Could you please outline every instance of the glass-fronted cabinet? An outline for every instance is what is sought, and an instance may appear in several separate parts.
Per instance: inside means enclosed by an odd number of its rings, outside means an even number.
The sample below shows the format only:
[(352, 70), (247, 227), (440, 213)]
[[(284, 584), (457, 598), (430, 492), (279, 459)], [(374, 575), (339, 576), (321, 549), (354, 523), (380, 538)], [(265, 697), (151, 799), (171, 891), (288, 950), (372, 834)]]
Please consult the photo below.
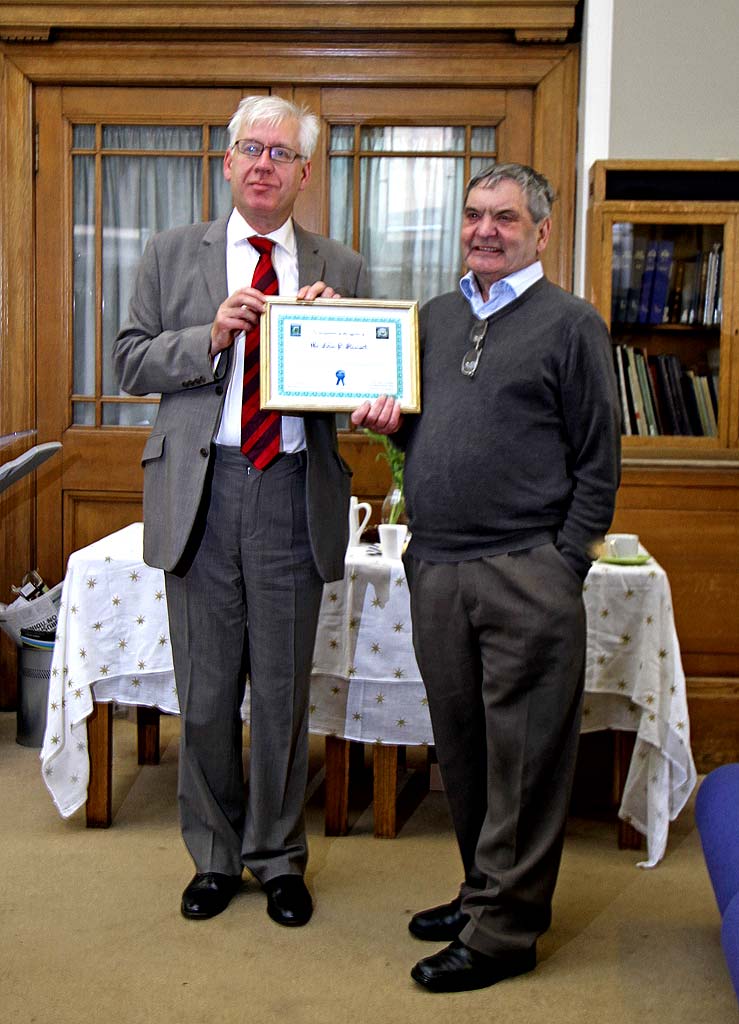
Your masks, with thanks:
[(737, 229), (739, 210), (739, 165), (603, 161), (594, 165), (591, 183), (593, 202), (590, 209), (590, 297), (609, 324), (613, 343), (613, 356), (621, 401), (623, 433), (628, 445), (706, 449), (737, 447), (738, 386), (735, 287), (737, 268)]

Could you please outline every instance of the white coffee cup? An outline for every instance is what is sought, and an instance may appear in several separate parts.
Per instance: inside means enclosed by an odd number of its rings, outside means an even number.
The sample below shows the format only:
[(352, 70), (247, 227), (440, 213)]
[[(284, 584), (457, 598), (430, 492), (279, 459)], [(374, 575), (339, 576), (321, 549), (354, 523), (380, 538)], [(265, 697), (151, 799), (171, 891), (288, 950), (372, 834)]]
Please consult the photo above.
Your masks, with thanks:
[(360, 502), (356, 496), (351, 496), (350, 500), (349, 517), (349, 546), (354, 547), (358, 546), (361, 540), (361, 536), (368, 524), (371, 515), (372, 509), (370, 504), (366, 502)]
[(402, 557), (404, 545), (408, 529), (407, 524), (380, 524), (378, 528), (381, 550), (383, 557), (396, 560)]
[(606, 557), (613, 558), (633, 558), (639, 555), (639, 537), (637, 534), (617, 533), (610, 533), (605, 536), (605, 551)]

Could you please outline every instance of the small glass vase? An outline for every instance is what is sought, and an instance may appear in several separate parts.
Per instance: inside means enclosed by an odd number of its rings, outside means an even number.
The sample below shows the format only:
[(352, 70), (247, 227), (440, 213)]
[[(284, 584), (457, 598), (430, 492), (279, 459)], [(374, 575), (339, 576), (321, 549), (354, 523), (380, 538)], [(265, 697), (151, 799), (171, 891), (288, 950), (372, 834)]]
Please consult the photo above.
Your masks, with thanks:
[(384, 524), (407, 524), (408, 520), (406, 515), (404, 494), (402, 488), (394, 484), (392, 484), (383, 501), (381, 508), (381, 522)]

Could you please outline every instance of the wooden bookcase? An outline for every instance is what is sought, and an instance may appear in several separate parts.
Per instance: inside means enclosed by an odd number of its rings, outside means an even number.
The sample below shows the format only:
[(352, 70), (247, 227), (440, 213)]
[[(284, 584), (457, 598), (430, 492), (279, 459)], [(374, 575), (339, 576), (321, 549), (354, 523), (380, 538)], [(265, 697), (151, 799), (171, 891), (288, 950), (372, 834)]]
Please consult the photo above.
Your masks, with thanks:
[[(688, 684), (693, 752), (700, 772), (739, 756), (739, 161), (596, 161), (590, 176), (588, 295), (610, 325), (624, 418), (623, 473), (613, 528), (639, 533), (644, 544), (666, 569), (671, 584), (677, 629)], [(651, 267), (650, 248), (664, 280), (650, 300), (644, 272)]]

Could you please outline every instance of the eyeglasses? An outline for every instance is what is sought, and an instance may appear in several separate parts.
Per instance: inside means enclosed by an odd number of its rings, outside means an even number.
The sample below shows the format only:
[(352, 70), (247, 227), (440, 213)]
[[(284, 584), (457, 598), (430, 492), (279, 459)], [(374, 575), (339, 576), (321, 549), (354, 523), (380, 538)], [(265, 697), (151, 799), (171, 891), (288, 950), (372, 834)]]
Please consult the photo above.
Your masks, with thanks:
[(464, 355), (461, 366), (461, 373), (470, 378), (474, 376), (479, 362), (489, 323), (488, 319), (475, 323), (470, 333), (469, 341), (470, 347)]
[(278, 163), (291, 164), (297, 159), (308, 159), (306, 157), (289, 148), (282, 146), (272, 146), (268, 147), (264, 144), (255, 140), (245, 139), (241, 139), (236, 141), (232, 147), (238, 149), (240, 154), (252, 160), (257, 160), (267, 148), (271, 161)]

